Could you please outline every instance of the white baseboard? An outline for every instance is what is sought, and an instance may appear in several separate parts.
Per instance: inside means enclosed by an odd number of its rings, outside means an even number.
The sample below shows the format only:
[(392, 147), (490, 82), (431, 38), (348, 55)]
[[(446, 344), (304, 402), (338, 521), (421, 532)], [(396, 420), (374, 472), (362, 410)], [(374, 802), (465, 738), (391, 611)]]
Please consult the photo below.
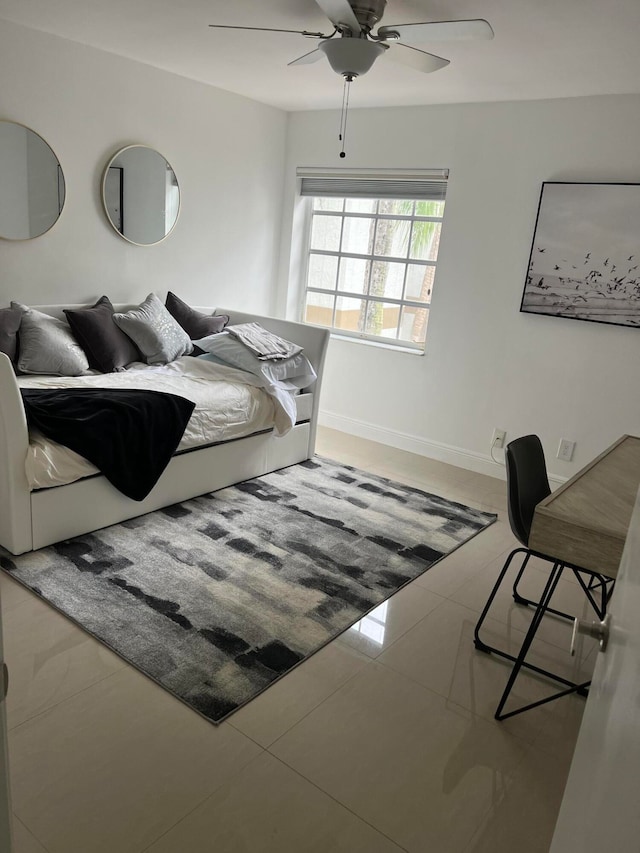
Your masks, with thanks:
[[(504, 465), (494, 462), (489, 454), (483, 454), (423, 438), (399, 431), (381, 427), (361, 420), (321, 410), (319, 414), (319, 424), (340, 431), (384, 444), (482, 474), (505, 480), (506, 474)], [(567, 479), (549, 475), (549, 481), (554, 487), (562, 484)], [(502, 451), (496, 450), (496, 459), (501, 458)]]

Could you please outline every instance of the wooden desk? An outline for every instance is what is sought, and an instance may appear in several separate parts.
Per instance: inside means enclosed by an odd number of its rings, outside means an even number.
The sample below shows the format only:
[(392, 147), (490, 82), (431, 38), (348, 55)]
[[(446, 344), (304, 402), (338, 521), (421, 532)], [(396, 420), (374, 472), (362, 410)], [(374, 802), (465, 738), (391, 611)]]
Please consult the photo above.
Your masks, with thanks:
[(640, 438), (625, 435), (536, 507), (529, 539), (529, 547), (559, 559), (615, 578), (618, 571), (634, 505), (640, 484)]

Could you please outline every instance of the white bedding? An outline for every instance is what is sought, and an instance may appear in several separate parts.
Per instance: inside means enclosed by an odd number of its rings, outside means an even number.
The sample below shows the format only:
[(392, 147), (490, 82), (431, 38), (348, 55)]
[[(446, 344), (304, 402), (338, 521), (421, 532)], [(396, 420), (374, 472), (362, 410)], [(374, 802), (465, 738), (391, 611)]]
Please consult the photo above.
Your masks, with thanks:
[[(17, 377), (20, 388), (66, 388), (70, 387), (151, 389), (176, 394), (193, 401), (196, 405), (177, 451), (245, 436), (263, 429), (275, 428), (277, 434), (284, 435), (295, 423), (295, 403), (292, 392), (273, 386), (262, 385), (257, 378), (243, 371), (191, 357), (183, 357), (166, 365), (156, 366), (138, 363), (121, 373), (95, 374), (76, 377), (28, 376)], [(92, 464), (71, 450), (36, 433), (31, 435), (29, 453), (26, 462), (27, 476), (32, 489), (63, 485), (99, 472)]]

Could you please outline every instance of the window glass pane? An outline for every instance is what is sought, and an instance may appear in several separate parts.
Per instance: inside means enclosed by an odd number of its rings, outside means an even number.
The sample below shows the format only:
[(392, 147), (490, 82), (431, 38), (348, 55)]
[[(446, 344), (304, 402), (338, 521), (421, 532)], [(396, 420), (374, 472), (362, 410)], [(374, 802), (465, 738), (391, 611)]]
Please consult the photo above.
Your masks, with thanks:
[(373, 266), (369, 293), (373, 296), (383, 296), (401, 299), (403, 290), (404, 278), (405, 264), (382, 261), (374, 261)]
[(377, 301), (369, 301), (366, 307), (366, 310), (363, 331), (371, 335), (387, 337), (393, 339), (397, 339), (397, 329), (401, 306), (390, 303), (386, 303)]
[[(304, 313), (306, 322), (337, 329), (347, 334), (386, 339), (391, 343), (410, 343), (422, 348), (425, 340), (444, 210), (444, 201), (422, 200), (323, 197), (311, 200), (313, 212), (310, 218), (310, 243), (307, 288), (314, 288), (314, 292), (307, 291)], [(421, 307), (409, 307), (405, 302), (418, 303)]]
[(370, 265), (369, 261), (342, 257), (340, 264), (340, 268), (338, 280), (338, 289), (342, 291), (348, 291), (354, 293), (366, 293), (369, 280), (369, 271)]
[(411, 222), (407, 220), (385, 219), (378, 219), (377, 224), (374, 245), (374, 254), (381, 256), (407, 257), (409, 237)]
[(320, 250), (331, 251), (339, 251), (342, 220), (342, 216), (314, 215), (312, 223), (311, 244), (311, 248)]
[(356, 332), (360, 331), (360, 325), (363, 312), (364, 301), (354, 298), (339, 296), (336, 303), (335, 322), (335, 328), (343, 330)]
[(313, 206), (314, 210), (331, 211), (343, 211), (344, 199), (340, 198), (326, 197), (317, 197), (313, 199)]
[(375, 219), (357, 217), (357, 218), (345, 217), (344, 222), (341, 251), (346, 253), (363, 254), (371, 254), (372, 250), (373, 238), (375, 230)]
[(308, 286), (328, 290), (335, 290), (336, 284), (338, 261), (337, 257), (313, 254), (311, 253), (309, 259)]
[(333, 309), (335, 296), (331, 294), (323, 294), (312, 292), (308, 292), (306, 296), (305, 316), (304, 321), (318, 325), (329, 326), (333, 325)]
[(423, 302), (430, 302), (435, 274), (435, 267), (415, 264), (410, 264), (407, 269), (406, 287), (404, 299)]
[(419, 216), (430, 216), (443, 217), (445, 202), (443, 201), (427, 200), (418, 200), (416, 203), (415, 214)]
[(345, 208), (346, 212), (352, 212), (371, 213), (375, 212), (376, 204), (376, 199), (357, 199), (346, 199)]
[(418, 308), (406, 306), (402, 311), (400, 329), (400, 339), (415, 343), (424, 344), (426, 336), (427, 327), (429, 312), (429, 308)]
[(441, 229), (441, 222), (421, 221), (414, 221), (411, 239), (410, 257), (415, 259), (430, 260), (435, 261), (437, 258)]
[(379, 214), (385, 214), (409, 216), (413, 215), (414, 205), (414, 200), (403, 200), (381, 199), (379, 205)]

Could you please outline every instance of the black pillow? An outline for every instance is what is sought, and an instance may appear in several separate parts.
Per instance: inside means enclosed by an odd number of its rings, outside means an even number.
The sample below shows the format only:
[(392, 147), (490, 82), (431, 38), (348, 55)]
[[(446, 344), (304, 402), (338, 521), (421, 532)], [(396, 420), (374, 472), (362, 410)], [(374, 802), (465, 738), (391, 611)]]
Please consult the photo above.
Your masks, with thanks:
[(17, 344), (17, 335), (21, 322), (23, 312), (15, 308), (5, 308), (0, 310), (0, 351), (4, 353), (15, 363)]
[(225, 315), (207, 315), (192, 308), (180, 299), (176, 295), (169, 291), (167, 295), (165, 306), (169, 312), (186, 332), (193, 341), (222, 331), (229, 321), (229, 317)]
[(75, 337), (86, 354), (91, 367), (105, 373), (122, 370), (130, 363), (143, 360), (139, 351), (133, 342), (115, 323), (113, 319), (114, 307), (107, 296), (102, 296), (92, 307), (64, 310), (68, 322)]

